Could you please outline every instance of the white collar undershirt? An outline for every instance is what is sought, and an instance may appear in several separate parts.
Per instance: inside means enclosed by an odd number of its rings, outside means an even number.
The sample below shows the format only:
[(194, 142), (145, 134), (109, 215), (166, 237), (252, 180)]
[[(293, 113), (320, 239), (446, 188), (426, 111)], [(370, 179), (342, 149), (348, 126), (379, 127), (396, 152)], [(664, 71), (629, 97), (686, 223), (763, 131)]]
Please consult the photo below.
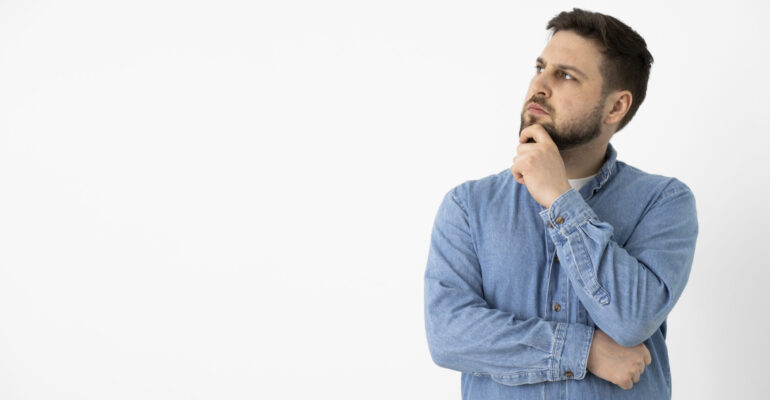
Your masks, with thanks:
[(568, 179), (570, 185), (577, 191), (579, 191), (581, 187), (585, 185), (587, 183), (599, 173), (592, 175), (587, 177), (574, 179)]

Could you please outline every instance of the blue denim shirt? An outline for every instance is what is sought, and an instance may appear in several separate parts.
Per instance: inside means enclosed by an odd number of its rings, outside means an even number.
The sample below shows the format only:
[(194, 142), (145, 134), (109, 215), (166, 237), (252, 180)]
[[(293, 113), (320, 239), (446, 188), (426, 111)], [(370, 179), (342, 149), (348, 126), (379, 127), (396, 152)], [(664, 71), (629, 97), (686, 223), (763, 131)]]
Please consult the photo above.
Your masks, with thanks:
[[(424, 282), (426, 332), (431, 356), (437, 365), (462, 372), (462, 399), (670, 399), (671, 381), (665, 337), (667, 316), (683, 292), (691, 268), (698, 229), (694, 196), (688, 187), (679, 180), (643, 172), (616, 159), (616, 150), (609, 144), (601, 171), (578, 191), (570, 188), (546, 209), (533, 199), (525, 187), (515, 181), (508, 169), (482, 179), (464, 182), (446, 193), (435, 218)], [(653, 359), (632, 389), (625, 390), (586, 371), (586, 365), (595, 326), (624, 347), (645, 343)]]

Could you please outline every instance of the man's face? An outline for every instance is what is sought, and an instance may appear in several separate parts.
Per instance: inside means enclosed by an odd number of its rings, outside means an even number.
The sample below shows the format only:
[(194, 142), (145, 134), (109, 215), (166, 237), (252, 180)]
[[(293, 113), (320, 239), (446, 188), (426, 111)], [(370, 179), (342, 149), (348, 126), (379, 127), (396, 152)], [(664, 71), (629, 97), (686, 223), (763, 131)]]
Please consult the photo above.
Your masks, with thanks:
[(541, 124), (561, 151), (590, 141), (599, 136), (604, 118), (606, 95), (602, 96), (602, 77), (600, 71), (600, 66), (603, 56), (595, 43), (570, 31), (560, 31), (555, 33), (536, 62), (536, 72), (531, 81), (521, 116), (521, 126), (520, 130), (535, 123)]

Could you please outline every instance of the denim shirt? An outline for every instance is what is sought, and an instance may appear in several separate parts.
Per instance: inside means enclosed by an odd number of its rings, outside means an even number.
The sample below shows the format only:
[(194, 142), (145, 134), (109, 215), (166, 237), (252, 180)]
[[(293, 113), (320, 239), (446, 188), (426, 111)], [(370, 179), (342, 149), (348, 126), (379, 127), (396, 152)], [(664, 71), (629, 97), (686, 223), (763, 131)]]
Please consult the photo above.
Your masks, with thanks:
[[(604, 162), (596, 176), (578, 190), (570, 188), (546, 209), (533, 199), (525, 186), (516, 182), (508, 169), (482, 179), (466, 181), (446, 193), (435, 217), (424, 281), (425, 326), (431, 357), (438, 366), (461, 371), (462, 399), (670, 399), (671, 381), (666, 343), (666, 318), (685, 288), (692, 264), (698, 228), (694, 196), (688, 187), (678, 179), (645, 173), (616, 159), (616, 150), (609, 144)], [(644, 343), (651, 353), (652, 362), (629, 391), (587, 372), (586, 366), (595, 328), (600, 329), (623, 347)]]

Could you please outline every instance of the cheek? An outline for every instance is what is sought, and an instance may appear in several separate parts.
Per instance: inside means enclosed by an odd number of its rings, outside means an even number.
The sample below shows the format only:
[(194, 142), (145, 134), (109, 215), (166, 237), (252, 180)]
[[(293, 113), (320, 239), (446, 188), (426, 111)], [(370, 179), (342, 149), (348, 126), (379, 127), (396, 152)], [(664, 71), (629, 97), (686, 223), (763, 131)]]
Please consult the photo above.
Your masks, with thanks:
[(566, 121), (574, 121), (579, 120), (588, 115), (593, 111), (590, 101), (583, 100), (576, 96), (564, 98), (558, 105), (558, 113), (561, 120)]
[(572, 100), (574, 101), (563, 101), (558, 104), (554, 121), (556, 125), (562, 129), (566, 129), (569, 127), (573, 126), (580, 121), (584, 113), (582, 105), (579, 101)]
[(554, 119), (557, 124), (561, 124), (568, 121), (572, 119), (574, 113), (575, 101), (562, 100), (557, 102), (551, 102), (554, 109)]
[(575, 101), (576, 97), (569, 96), (564, 99), (560, 102), (559, 107), (562, 112), (565, 116), (570, 115), (570, 116), (580, 112), (580, 106), (582, 102), (576, 100)]

